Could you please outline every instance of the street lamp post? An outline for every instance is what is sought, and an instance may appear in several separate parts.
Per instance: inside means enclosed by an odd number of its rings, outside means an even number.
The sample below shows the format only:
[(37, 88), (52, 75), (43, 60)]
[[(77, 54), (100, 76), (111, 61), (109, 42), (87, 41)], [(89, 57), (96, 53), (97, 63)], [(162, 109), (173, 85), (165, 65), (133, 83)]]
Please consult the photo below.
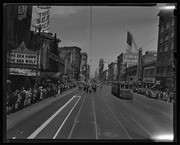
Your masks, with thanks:
[(36, 84), (36, 89), (38, 89), (38, 74), (39, 60), (39, 52), (41, 45), (41, 36), (40, 38), (41, 32), (41, 28), (42, 30), (41, 26), (38, 26), (35, 30), (35, 32), (38, 28), (38, 37), (40, 40), (40, 41), (36, 43), (40, 44), (38, 46), (37, 55), (37, 59), (36, 72), (36, 81), (35, 86)]

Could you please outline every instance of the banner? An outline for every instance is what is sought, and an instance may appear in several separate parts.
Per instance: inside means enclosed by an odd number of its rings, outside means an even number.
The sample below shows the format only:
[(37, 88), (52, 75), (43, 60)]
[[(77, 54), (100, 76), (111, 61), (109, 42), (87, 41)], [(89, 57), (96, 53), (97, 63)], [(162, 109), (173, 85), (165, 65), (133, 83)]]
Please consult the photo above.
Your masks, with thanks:
[(44, 31), (49, 29), (50, 19), (50, 7), (44, 6), (38, 6), (37, 16), (36, 19), (35, 28), (36, 30), (38, 26), (41, 26), (42, 29), (40, 30)]
[(27, 14), (27, 10), (28, 6), (26, 6), (20, 5), (22, 6), (18, 6), (18, 20), (22, 20), (22, 19), (26, 18)]

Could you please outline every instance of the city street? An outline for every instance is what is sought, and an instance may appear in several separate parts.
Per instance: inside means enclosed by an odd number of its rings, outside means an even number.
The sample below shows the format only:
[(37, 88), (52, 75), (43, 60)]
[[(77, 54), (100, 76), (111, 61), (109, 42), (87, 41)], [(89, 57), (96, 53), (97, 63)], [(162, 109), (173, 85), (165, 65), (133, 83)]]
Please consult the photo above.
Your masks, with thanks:
[[(22, 120), (12, 123), (7, 128), (7, 139), (130, 139), (154, 139), (158, 136), (164, 134), (173, 135), (173, 104), (171, 103), (145, 97), (145, 96), (134, 93), (134, 97), (133, 100), (127, 100), (121, 99), (111, 95), (110, 90), (110, 86), (103, 86), (102, 90), (95, 93), (88, 94), (82, 91), (83, 90), (74, 89), (68, 93), (62, 96), (58, 95), (54, 98), (40, 102), (37, 106), (31, 106), (13, 114), (9, 115), (7, 118), (7, 122), (13, 121), (13, 115), (15, 119), (16, 118), (21, 115)], [(36, 107), (41, 107), (41, 109), (33, 110)], [(42, 107), (45, 104), (46, 102), (46, 106)], [(54, 103), (52, 100), (54, 99)], [(28, 108), (28, 114), (27, 111)]]

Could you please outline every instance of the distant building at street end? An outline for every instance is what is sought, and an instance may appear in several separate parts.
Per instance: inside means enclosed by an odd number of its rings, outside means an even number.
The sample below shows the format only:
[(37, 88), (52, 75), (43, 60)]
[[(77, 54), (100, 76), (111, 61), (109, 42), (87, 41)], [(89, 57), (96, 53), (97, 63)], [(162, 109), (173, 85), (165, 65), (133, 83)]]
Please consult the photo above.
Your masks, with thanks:
[(113, 62), (112, 62), (108, 65), (108, 81), (114, 81), (116, 78), (116, 69), (117, 63)]
[(103, 71), (102, 74), (101, 81), (106, 82), (108, 79), (108, 70), (107, 69)]
[(90, 79), (90, 66), (91, 65), (87, 64), (87, 69), (86, 78), (89, 79)]
[(173, 79), (174, 67), (173, 69), (174, 53), (176, 50), (175, 51), (174, 43), (175, 39), (174, 38), (174, 22), (175, 18), (174, 14), (174, 10), (160, 10), (158, 14), (159, 18), (159, 24), (158, 43), (157, 56), (156, 75), (156, 84), (164, 85), (163, 86), (164, 90), (171, 90), (174, 88)]
[(104, 69), (104, 60), (101, 58), (99, 61), (99, 80), (103, 79), (102, 78), (102, 73)]
[(81, 50), (82, 49), (76, 46), (65, 46), (63, 47), (59, 47), (60, 53), (61, 54), (59, 54), (61, 58), (63, 58), (69, 53), (73, 54), (72, 55), (72, 60), (71, 58), (72, 62), (71, 62), (73, 69), (73, 78), (77, 80), (79, 79), (80, 71), (81, 56), (80, 54)]

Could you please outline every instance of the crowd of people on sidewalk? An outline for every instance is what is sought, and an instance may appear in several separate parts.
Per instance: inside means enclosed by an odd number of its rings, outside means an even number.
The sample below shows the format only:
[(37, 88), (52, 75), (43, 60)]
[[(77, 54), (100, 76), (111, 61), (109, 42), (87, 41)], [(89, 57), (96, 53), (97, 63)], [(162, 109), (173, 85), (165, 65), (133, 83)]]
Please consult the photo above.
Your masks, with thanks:
[(169, 91), (165, 90), (166, 91), (159, 90), (155, 89), (157, 90), (151, 88), (145, 87), (134, 87), (133, 91), (136, 93), (137, 93), (147, 96), (145, 97), (154, 98), (160, 100), (161, 100), (172, 103), (175, 99), (175, 95), (174, 95), (173, 91)]
[(7, 92), (7, 101), (6, 99), (7, 107), (7, 114), (13, 113), (22, 109), (26, 107), (37, 103), (43, 100), (51, 97), (55, 97), (57, 94), (61, 94), (67, 90), (71, 89), (72, 88), (76, 87), (76, 84), (74, 83), (52, 83), (51, 81), (51, 83), (39, 85), (38, 87), (35, 86), (31, 88), (26, 89), (23, 87), (12, 92)]

